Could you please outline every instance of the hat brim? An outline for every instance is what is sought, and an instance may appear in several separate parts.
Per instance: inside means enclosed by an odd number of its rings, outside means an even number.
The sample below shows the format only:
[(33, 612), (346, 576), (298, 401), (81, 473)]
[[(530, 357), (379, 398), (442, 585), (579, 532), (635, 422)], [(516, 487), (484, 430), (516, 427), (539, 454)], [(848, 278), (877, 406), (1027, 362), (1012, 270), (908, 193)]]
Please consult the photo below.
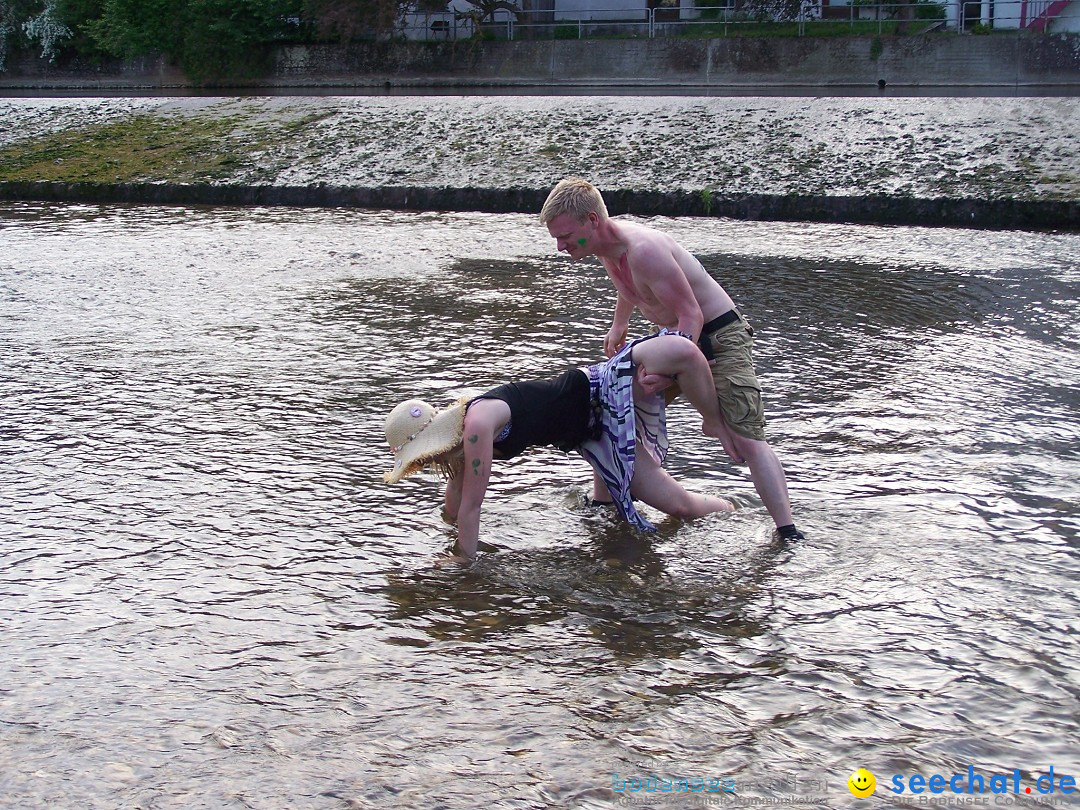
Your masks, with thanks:
[(454, 448), (462, 441), (463, 427), (466, 405), (465, 401), (460, 401), (437, 413), (425, 427), (411, 440), (401, 447), (395, 455), (395, 463), (393, 469), (383, 475), (384, 482), (392, 484), (421, 471), (441, 455)]

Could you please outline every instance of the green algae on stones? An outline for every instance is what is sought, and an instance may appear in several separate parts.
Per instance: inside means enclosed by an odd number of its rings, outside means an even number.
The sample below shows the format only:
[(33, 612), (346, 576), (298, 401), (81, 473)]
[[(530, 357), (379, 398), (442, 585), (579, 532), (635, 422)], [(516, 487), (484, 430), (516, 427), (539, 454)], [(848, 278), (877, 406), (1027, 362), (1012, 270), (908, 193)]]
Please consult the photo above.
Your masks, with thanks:
[(206, 182), (229, 177), (249, 161), (250, 140), (233, 137), (237, 122), (234, 118), (199, 118), (146, 115), (138, 116), (62, 131), (15, 143), (0, 149), (0, 180), (20, 181), (91, 182)]

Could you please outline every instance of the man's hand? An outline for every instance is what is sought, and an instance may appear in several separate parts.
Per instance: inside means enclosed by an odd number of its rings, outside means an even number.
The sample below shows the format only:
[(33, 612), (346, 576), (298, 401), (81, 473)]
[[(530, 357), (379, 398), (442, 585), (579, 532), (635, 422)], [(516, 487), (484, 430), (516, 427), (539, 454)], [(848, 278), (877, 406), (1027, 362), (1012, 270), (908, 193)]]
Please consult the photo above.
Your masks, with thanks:
[(675, 377), (659, 374), (653, 374), (647, 371), (643, 364), (639, 364), (635, 371), (635, 381), (641, 392), (648, 396), (652, 396), (669, 387), (676, 381)]
[(613, 357), (627, 342), (628, 325), (620, 326), (613, 325), (607, 334), (604, 341), (604, 351), (607, 358)]

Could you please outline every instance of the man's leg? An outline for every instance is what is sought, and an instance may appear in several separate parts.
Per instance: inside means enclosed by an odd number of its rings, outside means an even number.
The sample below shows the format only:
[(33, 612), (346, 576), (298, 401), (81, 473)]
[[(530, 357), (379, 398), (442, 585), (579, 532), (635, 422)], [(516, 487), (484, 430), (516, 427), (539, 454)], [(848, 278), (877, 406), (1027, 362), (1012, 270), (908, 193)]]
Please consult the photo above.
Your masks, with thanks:
[(777, 527), (785, 527), (793, 524), (789, 495), (784, 470), (778, 458), (766, 441), (748, 438), (732, 432), (736, 449), (745, 460), (754, 486), (765, 507), (772, 517)]
[(766, 441), (764, 432), (765, 420), (759, 384), (753, 367), (752, 348), (752, 330), (741, 320), (709, 336), (711, 352), (714, 358), (711, 368), (721, 411), (735, 445), (736, 454), (745, 460), (756, 489), (782, 537), (798, 539), (803, 538), (793, 522), (785, 473), (778, 457)]

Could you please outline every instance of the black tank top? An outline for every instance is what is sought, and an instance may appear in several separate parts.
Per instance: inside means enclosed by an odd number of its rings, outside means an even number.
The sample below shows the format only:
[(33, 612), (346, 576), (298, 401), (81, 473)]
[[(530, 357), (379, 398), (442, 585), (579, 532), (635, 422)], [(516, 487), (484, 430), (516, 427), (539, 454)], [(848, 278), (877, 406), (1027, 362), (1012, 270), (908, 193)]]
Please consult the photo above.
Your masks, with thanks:
[(493, 445), (504, 459), (513, 458), (529, 447), (551, 445), (565, 451), (575, 448), (588, 438), (590, 386), (588, 376), (579, 369), (572, 369), (552, 379), (509, 383), (496, 387), (476, 399), (498, 399), (507, 403), (511, 412), (510, 434)]

